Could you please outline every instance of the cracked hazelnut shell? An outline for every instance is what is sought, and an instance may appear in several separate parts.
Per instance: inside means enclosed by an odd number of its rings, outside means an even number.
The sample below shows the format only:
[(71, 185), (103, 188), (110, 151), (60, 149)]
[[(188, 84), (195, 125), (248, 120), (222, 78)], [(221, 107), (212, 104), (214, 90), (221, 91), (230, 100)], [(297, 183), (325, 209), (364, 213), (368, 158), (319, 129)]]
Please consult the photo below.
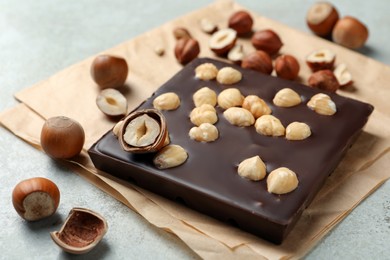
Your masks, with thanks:
[(216, 54), (220, 56), (226, 55), (234, 46), (236, 42), (237, 38), (237, 33), (234, 29), (227, 28), (219, 30), (212, 34), (209, 40), (209, 46), (212, 51)]
[(51, 232), (50, 234), (53, 241), (66, 252), (73, 254), (83, 254), (88, 252), (94, 248), (101, 240), (108, 230), (108, 226), (104, 217), (97, 213), (91, 210), (83, 208), (73, 208), (70, 212), (65, 222), (60, 231)]
[[(121, 145), (122, 149), (128, 152), (137, 153), (144, 153), (155, 152), (159, 150), (163, 147), (168, 136), (168, 132), (167, 127), (166, 120), (163, 114), (159, 111), (155, 109), (145, 109), (143, 110), (135, 111), (124, 118), (120, 129), (118, 138)], [(135, 125), (134, 127), (128, 128), (128, 125), (137, 118), (145, 115), (153, 121), (152, 125), (146, 122)], [(126, 139), (127, 131), (133, 132), (133, 137), (134, 135), (139, 141), (143, 138), (149, 139), (145, 142), (141, 142), (134, 144), (130, 144)], [(151, 129), (155, 126), (154, 122), (158, 124), (158, 134), (156, 135), (154, 134), (156, 129)], [(154, 136), (147, 136), (151, 134)], [(150, 140), (151, 137), (154, 140)]]
[(91, 75), (93, 79), (99, 87), (103, 89), (108, 88), (117, 88), (123, 86), (127, 78), (128, 74), (128, 67), (127, 63), (125, 59), (120, 57), (109, 55), (99, 55), (93, 60), (91, 67)]
[(53, 117), (46, 120), (42, 128), (40, 137), (41, 145), (44, 151), (50, 156), (54, 158), (63, 159), (68, 159), (73, 157), (79, 154), (83, 147), (85, 139), (85, 134), (83, 129), (81, 125), (76, 121), (70, 118), (63, 116), (56, 116), (58, 117)]
[(60, 199), (60, 192), (56, 184), (50, 180), (45, 178), (39, 177), (27, 179), (18, 183), (13, 190), (12, 197), (12, 202), (15, 209), (18, 214), (24, 219), (28, 221), (37, 221), (50, 216), (54, 214), (58, 207)]

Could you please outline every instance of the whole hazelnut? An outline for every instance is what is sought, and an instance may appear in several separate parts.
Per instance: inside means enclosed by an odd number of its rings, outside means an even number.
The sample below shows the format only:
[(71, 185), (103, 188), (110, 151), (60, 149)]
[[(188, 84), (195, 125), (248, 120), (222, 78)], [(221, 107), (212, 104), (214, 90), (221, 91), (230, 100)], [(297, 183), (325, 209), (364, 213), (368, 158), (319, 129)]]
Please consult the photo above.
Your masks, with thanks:
[(176, 44), (174, 51), (176, 59), (182, 64), (184, 65), (188, 63), (194, 59), (199, 55), (200, 51), (200, 47), (198, 41), (194, 39), (190, 38), (182, 38), (177, 41)]
[(298, 77), (299, 69), (300, 71), (300, 66), (297, 60), (294, 56), (290, 55), (280, 55), (275, 61), (275, 71), (278, 77), (283, 78), (289, 80), (294, 80)]
[(191, 35), (187, 29), (182, 27), (177, 27), (173, 30), (173, 34), (176, 40), (178, 40), (184, 38), (192, 38)]
[(363, 46), (368, 38), (369, 33), (367, 27), (357, 19), (353, 17), (349, 16), (345, 16), (345, 17), (339, 20), (336, 24), (333, 30), (332, 35), (333, 41), (345, 47), (353, 49), (357, 49)]
[(338, 12), (332, 4), (328, 2), (317, 2), (311, 6), (307, 13), (306, 18), (306, 22), (311, 31), (318, 35), (323, 37), (327, 36), (331, 34), (334, 27), (339, 18)]
[(272, 30), (268, 29), (264, 30), (262, 30), (255, 32), (251, 39), (252, 45), (258, 50), (262, 50), (266, 52), (270, 55), (273, 55), (279, 52), (279, 51), (283, 45), (283, 44), (278, 34)]
[(83, 147), (85, 138), (85, 134), (83, 129), (81, 125), (76, 121), (67, 117), (61, 116), (49, 118), (42, 127), (40, 139), (43, 150), (50, 156), (54, 158), (64, 159), (68, 159), (73, 157), (79, 154)]
[(335, 92), (340, 86), (338, 81), (334, 74), (331, 70), (322, 70), (315, 72), (309, 77), (308, 82), (309, 86), (312, 87), (332, 92)]
[(91, 66), (91, 75), (93, 79), (99, 87), (103, 89), (108, 88), (117, 88), (123, 86), (127, 78), (128, 72), (128, 66), (126, 60), (120, 57), (113, 56), (109, 55), (98, 55), (94, 60)]
[(239, 36), (242, 36), (252, 32), (253, 20), (251, 16), (248, 12), (244, 11), (237, 11), (230, 16), (228, 23), (228, 27), (236, 31)]
[(242, 60), (241, 67), (246, 69), (250, 69), (266, 74), (271, 74), (273, 70), (272, 59), (266, 52), (259, 50), (248, 55)]

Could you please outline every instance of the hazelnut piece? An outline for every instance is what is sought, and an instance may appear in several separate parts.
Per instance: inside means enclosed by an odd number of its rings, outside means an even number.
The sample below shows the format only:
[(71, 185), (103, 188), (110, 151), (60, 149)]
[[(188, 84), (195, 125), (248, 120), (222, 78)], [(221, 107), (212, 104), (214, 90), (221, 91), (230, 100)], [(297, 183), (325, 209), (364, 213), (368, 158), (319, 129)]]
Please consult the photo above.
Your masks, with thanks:
[(223, 114), (226, 120), (233, 125), (242, 127), (245, 126), (252, 126), (255, 120), (252, 114), (247, 110), (243, 108), (239, 107), (231, 107), (226, 110), (225, 110)]
[(70, 212), (65, 222), (60, 231), (51, 232), (50, 234), (53, 241), (66, 252), (73, 254), (83, 254), (88, 252), (94, 248), (102, 239), (108, 230), (108, 226), (106, 221), (103, 216), (91, 210), (83, 208), (73, 208)]
[(145, 153), (159, 151), (164, 145), (168, 134), (166, 122), (165, 118), (159, 110), (153, 109), (144, 109), (146, 110), (141, 110), (131, 113), (123, 119), (123, 123), (119, 132), (118, 138), (123, 150), (134, 153)]
[(276, 57), (274, 68), (275, 66), (275, 71), (278, 77), (289, 80), (294, 80), (298, 77), (299, 69), (300, 71), (300, 66), (297, 60), (294, 56), (290, 55), (282, 55), (277, 58)]
[(231, 85), (239, 82), (242, 78), (242, 73), (239, 71), (231, 67), (224, 67), (218, 71), (216, 79), (220, 84)]
[(272, 30), (268, 29), (264, 30), (260, 30), (255, 32), (251, 39), (252, 44), (257, 50), (261, 50), (266, 52), (271, 56), (279, 52), (279, 51), (283, 45), (283, 44), (278, 34)]
[(331, 51), (327, 49), (320, 49), (314, 51), (307, 56), (306, 61), (306, 62), (310, 68), (313, 72), (321, 70), (327, 69), (331, 70), (333, 67), (335, 61), (336, 55)]
[(168, 92), (160, 95), (153, 100), (153, 105), (155, 109), (162, 110), (173, 110), (177, 109), (180, 105), (180, 99), (178, 95), (176, 93), (172, 92)]
[(331, 3), (327, 2), (317, 2), (310, 7), (307, 13), (306, 17), (306, 21), (308, 26), (316, 35), (324, 37), (330, 35), (335, 25), (339, 18), (339, 15), (335, 7)]
[(85, 139), (85, 134), (83, 129), (81, 125), (76, 121), (70, 118), (62, 116), (54, 117), (47, 119), (42, 128), (40, 137), (41, 145), (44, 151), (50, 156), (54, 158), (63, 159), (69, 159), (79, 154), (83, 147)]
[(128, 105), (127, 100), (123, 94), (117, 90), (112, 88), (109, 88), (102, 90), (99, 94), (96, 99), (96, 103), (99, 109), (105, 114), (109, 116), (119, 116), (124, 115), (127, 113)]
[(177, 27), (173, 30), (173, 34), (176, 40), (179, 40), (185, 38), (192, 38), (191, 35), (187, 29), (182, 27)]
[(265, 52), (260, 50), (253, 52), (243, 58), (241, 65), (242, 68), (254, 70), (262, 73), (270, 75), (272, 73), (273, 69), (272, 60), (270, 56)]
[(253, 181), (258, 181), (264, 179), (264, 178), (266, 174), (266, 167), (264, 163), (259, 156), (254, 156), (246, 159), (241, 162), (238, 167), (238, 174), (242, 177), (249, 179)]
[(345, 47), (353, 49), (357, 49), (363, 46), (368, 38), (369, 33), (367, 27), (361, 22), (357, 19), (353, 17), (349, 16), (345, 16), (345, 17), (339, 20), (336, 24), (334, 28), (332, 33), (332, 37), (333, 41)]
[(56, 184), (50, 180), (45, 178), (39, 177), (27, 179), (18, 183), (13, 190), (12, 197), (12, 202), (15, 209), (20, 216), (24, 219), (28, 221), (36, 221), (50, 216), (54, 214), (58, 207), (60, 199), (60, 192)]
[(248, 12), (242, 10), (236, 12), (231, 15), (228, 21), (228, 27), (236, 31), (239, 36), (242, 36), (248, 34), (252, 31), (253, 21), (252, 17), (251, 16)]
[(281, 167), (272, 171), (267, 178), (267, 188), (269, 193), (280, 194), (285, 194), (290, 192), (296, 189), (299, 183), (296, 173), (285, 167)]
[(340, 86), (338, 81), (334, 74), (331, 70), (322, 70), (315, 72), (309, 77), (308, 82), (309, 86), (312, 87), (332, 92), (335, 92)]
[(228, 28), (224, 28), (226, 29), (221, 29), (212, 34), (209, 40), (209, 46), (212, 51), (216, 54), (220, 56), (227, 54), (233, 47), (235, 44), (237, 37), (237, 33), (235, 30)]
[(240, 106), (242, 105), (244, 98), (244, 97), (239, 90), (240, 89), (234, 88), (228, 88), (219, 93), (219, 94), (217, 98), (218, 105), (222, 108), (225, 109), (227, 109), (231, 107)]
[(190, 129), (189, 134), (190, 138), (196, 141), (201, 142), (211, 142), (215, 141), (218, 137), (219, 135), (217, 127), (212, 124), (208, 123), (203, 123), (198, 127), (194, 127)]
[(337, 65), (335, 69), (334, 70), (334, 74), (338, 81), (340, 85), (340, 87), (344, 87), (349, 85), (352, 84), (353, 80), (352, 79), (352, 75), (348, 69), (346, 65), (347, 64), (342, 63), (338, 65)]
[(153, 160), (154, 165), (159, 169), (164, 169), (176, 167), (182, 164), (187, 160), (188, 156), (188, 154), (184, 148), (178, 145), (168, 145), (164, 147), (155, 155), (155, 156)]
[(183, 65), (187, 64), (198, 56), (200, 52), (200, 47), (198, 41), (194, 39), (190, 38), (184, 38), (186, 37), (179, 39), (176, 43), (174, 52), (175, 54), (176, 59)]
[(214, 64), (210, 63), (205, 63), (198, 65), (195, 69), (195, 77), (200, 79), (203, 80), (212, 80), (216, 78), (218, 73), (218, 69)]
[(91, 75), (93, 79), (99, 87), (103, 89), (108, 88), (117, 88), (123, 86), (127, 78), (128, 72), (128, 66), (126, 60), (120, 57), (113, 56), (109, 55), (99, 55), (93, 60), (91, 67)]

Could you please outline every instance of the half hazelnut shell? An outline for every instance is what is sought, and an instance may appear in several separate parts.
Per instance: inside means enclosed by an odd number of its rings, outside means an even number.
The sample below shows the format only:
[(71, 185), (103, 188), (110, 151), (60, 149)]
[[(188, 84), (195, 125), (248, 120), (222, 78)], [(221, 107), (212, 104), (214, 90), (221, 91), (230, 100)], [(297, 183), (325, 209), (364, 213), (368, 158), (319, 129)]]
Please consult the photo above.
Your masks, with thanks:
[(108, 227), (106, 220), (99, 214), (91, 210), (83, 208), (73, 208), (70, 212), (65, 222), (60, 231), (51, 232), (50, 234), (53, 241), (66, 252), (73, 254), (83, 254), (88, 252), (94, 248), (101, 240), (107, 231)]
[[(159, 150), (166, 145), (166, 140), (168, 136), (168, 132), (167, 127), (166, 120), (163, 114), (159, 111), (155, 109), (146, 109), (142, 110), (136, 111), (130, 114), (123, 119), (123, 124), (119, 130), (119, 134), (118, 138), (121, 145), (122, 149), (128, 152), (137, 153), (146, 153), (155, 152)], [(135, 127), (130, 123), (140, 117), (145, 117), (158, 124), (158, 133), (152, 137), (147, 136), (152, 133), (157, 129), (150, 129), (150, 127), (153, 127), (153, 124), (148, 124), (148, 122), (141, 122), (141, 124), (137, 123)], [(144, 138), (145, 139), (151, 138), (147, 145), (138, 144), (138, 145), (130, 144), (126, 136), (130, 132), (134, 132), (133, 135), (136, 135), (138, 139)]]

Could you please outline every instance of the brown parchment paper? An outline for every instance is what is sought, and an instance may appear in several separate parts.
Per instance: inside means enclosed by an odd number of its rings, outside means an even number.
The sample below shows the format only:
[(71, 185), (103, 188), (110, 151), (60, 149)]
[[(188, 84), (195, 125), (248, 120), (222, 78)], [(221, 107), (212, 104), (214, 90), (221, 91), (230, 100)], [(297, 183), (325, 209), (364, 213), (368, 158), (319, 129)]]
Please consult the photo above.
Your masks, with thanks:
[[(297, 57), (301, 65), (300, 77), (303, 84), (311, 73), (303, 61), (307, 54), (314, 49), (329, 48), (337, 54), (337, 63), (346, 63), (354, 78), (354, 85), (338, 93), (374, 104), (375, 109), (364, 131), (330, 178), (282, 245), (278, 246), (175, 203), (95, 169), (87, 154), (87, 149), (115, 124), (97, 109), (95, 102), (99, 89), (91, 79), (89, 72), (93, 56), (76, 64), (31, 87), (22, 90), (15, 95), (20, 104), (0, 114), (0, 123), (13, 133), (38, 149), (41, 149), (39, 140), (41, 128), (45, 120), (51, 116), (64, 115), (75, 119), (81, 123), (86, 133), (86, 140), (83, 152), (79, 157), (65, 163), (79, 174), (138, 213), (155, 226), (174, 234), (183, 241), (202, 258), (213, 259), (222, 257), (226, 259), (237, 258), (243, 259), (256, 257), (269, 259), (296, 258), (303, 255), (325, 234), (348, 214), (360, 202), (390, 177), (388, 169), (390, 165), (390, 117), (386, 111), (390, 111), (390, 88), (386, 86), (390, 80), (390, 67), (352, 51), (313, 36), (300, 32), (260, 15), (253, 13), (255, 30), (271, 28), (279, 33), (284, 43), (281, 53), (291, 53)], [(104, 52), (125, 57), (130, 67), (130, 73), (125, 87), (120, 90), (127, 96), (130, 111), (148, 97), (162, 84), (183, 67), (176, 62), (173, 52), (175, 41), (172, 34), (173, 27), (180, 26), (189, 28), (191, 33), (201, 44), (201, 55), (216, 58), (210, 51), (207, 45), (209, 36), (200, 31), (198, 24), (199, 19), (206, 17), (213, 19), (221, 28), (226, 27), (226, 22), (231, 13), (244, 8), (231, 1), (218, 1), (208, 6), (193, 12), (161, 26)], [(252, 50), (249, 39), (239, 39), (248, 53)], [(165, 54), (161, 57), (154, 53), (155, 46), (164, 46)]]

